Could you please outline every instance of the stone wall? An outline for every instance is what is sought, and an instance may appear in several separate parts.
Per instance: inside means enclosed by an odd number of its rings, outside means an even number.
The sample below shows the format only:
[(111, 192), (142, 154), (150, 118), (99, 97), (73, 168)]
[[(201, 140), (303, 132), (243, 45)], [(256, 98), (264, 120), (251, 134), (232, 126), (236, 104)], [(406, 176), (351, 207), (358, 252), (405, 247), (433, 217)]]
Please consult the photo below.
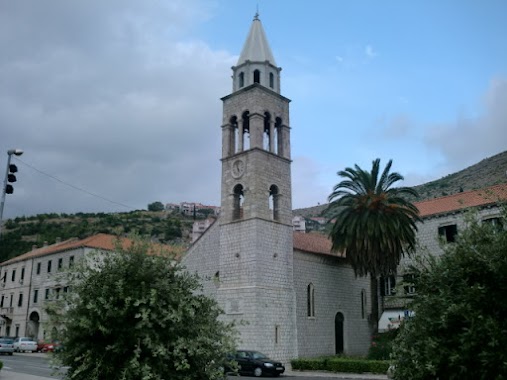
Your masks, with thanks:
[[(294, 276), (297, 305), (297, 334), (299, 357), (312, 357), (322, 355), (332, 355), (336, 354), (335, 339), (335, 318), (338, 312), (344, 315), (344, 353), (348, 355), (366, 355), (371, 341), (371, 332), (368, 321), (368, 316), (371, 312), (370, 282), (369, 277), (355, 277), (352, 268), (344, 263), (343, 259), (327, 256), (294, 251)], [(309, 317), (307, 311), (307, 288), (311, 282), (315, 288), (315, 317)], [(361, 303), (361, 291), (365, 293), (366, 304), (363, 313)]]

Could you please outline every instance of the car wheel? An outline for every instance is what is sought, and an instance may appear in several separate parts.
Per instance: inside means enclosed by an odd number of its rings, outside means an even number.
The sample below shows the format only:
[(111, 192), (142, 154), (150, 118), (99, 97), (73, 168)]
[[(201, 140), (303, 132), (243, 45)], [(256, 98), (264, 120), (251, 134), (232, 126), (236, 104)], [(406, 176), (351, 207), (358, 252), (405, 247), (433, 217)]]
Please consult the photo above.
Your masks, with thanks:
[(8, 354), (11, 356), (14, 354), (11, 352)]
[(263, 372), (262, 373), (262, 368), (258, 367), (254, 369), (254, 376), (257, 377), (261, 377)]

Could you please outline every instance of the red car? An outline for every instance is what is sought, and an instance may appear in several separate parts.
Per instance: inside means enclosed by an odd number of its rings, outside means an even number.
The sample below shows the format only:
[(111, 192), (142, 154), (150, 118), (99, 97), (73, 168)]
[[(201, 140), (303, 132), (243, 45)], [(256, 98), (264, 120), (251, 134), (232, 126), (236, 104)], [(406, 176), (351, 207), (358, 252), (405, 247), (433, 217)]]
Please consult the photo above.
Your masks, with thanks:
[(60, 346), (59, 342), (55, 341), (50, 343), (48, 342), (39, 341), (37, 347), (37, 351), (40, 352), (53, 352), (58, 350)]

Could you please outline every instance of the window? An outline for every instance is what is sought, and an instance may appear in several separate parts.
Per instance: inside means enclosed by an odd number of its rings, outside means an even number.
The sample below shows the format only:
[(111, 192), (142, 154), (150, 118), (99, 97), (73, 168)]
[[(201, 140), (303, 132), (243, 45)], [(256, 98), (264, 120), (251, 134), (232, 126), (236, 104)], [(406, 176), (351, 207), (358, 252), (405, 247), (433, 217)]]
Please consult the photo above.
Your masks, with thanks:
[(59, 258), (58, 261), (58, 270), (61, 270), (63, 266), (63, 258)]
[(52, 262), (50, 259), (47, 264), (47, 272), (50, 273), (51, 273)]
[(270, 73), (269, 76), (269, 84), (270, 88), (274, 88), (274, 77), (273, 73)]
[(280, 327), (279, 325), (275, 325), (275, 344), (278, 344), (280, 341)]
[(13, 295), (11, 292), (10, 297), (9, 307), (13, 307), (13, 303), (14, 293)]
[(64, 288), (63, 286), (63, 291), (64, 293), (68, 293), (69, 288), (70, 287), (66, 286)]
[(57, 288), (55, 289), (56, 295), (56, 297), (54, 298), (59, 299), (60, 295), (61, 288)]
[(25, 267), (22, 267), (21, 272), (21, 278), (19, 279), (24, 280), (25, 272)]
[(482, 221), (485, 224), (491, 225), (493, 227), (495, 231), (499, 231), (503, 230), (503, 226), (502, 219), (499, 217), (489, 217), (491, 218), (487, 218)]
[(244, 87), (244, 72), (241, 72), (239, 75), (239, 86), (240, 88)]
[(21, 307), (23, 303), (23, 293), (20, 293), (18, 299), (18, 307)]
[(15, 268), (12, 272), (11, 279), (14, 283), (15, 280), (16, 270)]
[(254, 70), (254, 83), (260, 83), (260, 71), (258, 70)]
[(0, 307), (3, 308), (4, 306), (4, 301), (5, 297), (3, 294), (1, 297), (0, 303)]
[(4, 285), (6, 283), (7, 275), (8, 271), (7, 273), (7, 269), (4, 273), (3, 279)]
[(69, 268), (73, 267), (74, 261), (74, 256), (70, 256), (69, 261)]
[(41, 262), (38, 262), (37, 265), (36, 274), (39, 275), (40, 275), (41, 271)]
[(441, 238), (446, 242), (455, 242), (455, 240), (457, 233), (457, 225), (453, 224), (453, 225), (442, 226), (438, 228), (438, 233)]
[(19, 324), (16, 324), (15, 327), (15, 336), (19, 336), (19, 331), (20, 327)]
[(50, 297), (50, 289), (48, 288), (46, 289), (45, 290), (45, 300), (48, 300)]
[(278, 188), (276, 185), (272, 185), (269, 190), (269, 207), (272, 212), (272, 219), (275, 220), (279, 220), (279, 193)]
[(311, 282), (307, 287), (307, 316), (310, 317), (315, 317), (315, 291), (314, 286)]
[(234, 197), (233, 200), (233, 219), (235, 220), (239, 219), (243, 217), (243, 207), (242, 209), (243, 201), (243, 187), (241, 184), (237, 184), (234, 188), (233, 193)]
[(387, 276), (389, 277), (385, 277), (381, 278), (381, 287), (382, 295), (387, 296), (392, 296), (396, 294), (396, 280), (395, 276)]
[(416, 293), (414, 281), (415, 281), (415, 275), (413, 274), (405, 274), (403, 277), (404, 289), (404, 293), (407, 295), (412, 295)]
[(38, 301), (38, 289), (35, 289), (34, 292), (33, 298), (33, 302), (35, 305)]

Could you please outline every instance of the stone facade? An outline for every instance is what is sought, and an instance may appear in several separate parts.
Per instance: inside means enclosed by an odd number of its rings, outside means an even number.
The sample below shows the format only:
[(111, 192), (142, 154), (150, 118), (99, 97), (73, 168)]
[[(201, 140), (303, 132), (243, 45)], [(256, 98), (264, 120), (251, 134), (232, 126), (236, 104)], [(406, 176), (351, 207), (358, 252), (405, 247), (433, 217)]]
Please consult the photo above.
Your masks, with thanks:
[[(421, 214), (422, 222), (417, 223), (418, 230), (417, 235), (418, 249), (415, 255), (424, 255), (441, 256), (444, 252), (443, 247), (447, 244), (451, 244), (458, 233), (466, 228), (467, 218), (472, 217), (482, 222), (493, 221), (501, 216), (501, 202), (507, 200), (507, 184), (501, 184), (478, 190), (469, 191), (415, 203)], [(385, 279), (381, 286), (384, 290), (382, 301), (382, 308), (385, 312), (380, 321), (379, 327), (381, 330), (390, 328), (394, 325), (388, 322), (388, 316), (399, 316), (401, 321), (404, 317), (405, 313), (410, 310), (410, 303), (417, 294), (417, 288), (403, 284), (404, 276), (410, 273), (410, 266), (417, 264), (413, 257), (405, 256), (400, 263), (396, 279)], [(400, 325), (398, 321), (394, 326)]]
[[(297, 305), (297, 319), (298, 349), (300, 357), (308, 357), (335, 354), (337, 350), (336, 338), (340, 332), (336, 325), (338, 312), (343, 315), (343, 352), (352, 355), (366, 355), (369, 347), (371, 337), (369, 323), (371, 298), (369, 277), (355, 277), (353, 272), (349, 266), (345, 264), (343, 258), (331, 257), (327, 255), (320, 255), (296, 250), (294, 256), (294, 274)], [(309, 284), (313, 285), (315, 302), (315, 312), (313, 316), (308, 316), (308, 288)]]
[(323, 235), (303, 234), (305, 239), (294, 239), (292, 220), (292, 204), (289, 111), (290, 100), (280, 95), (280, 69), (276, 67), (259, 20), (256, 16), (239, 62), (233, 69), (233, 93), (223, 98), (221, 212), (217, 222), (194, 243), (182, 261), (189, 271), (198, 273), (203, 279), (204, 292), (216, 298), (224, 313), (224, 320), (241, 322), (238, 326), (242, 348), (258, 350), (287, 364), (291, 358), (341, 353), (363, 355), (367, 353), (370, 341), (370, 327), (368, 320), (371, 311), (368, 279), (355, 279), (352, 269), (344, 263), (344, 259), (330, 252), (331, 244)]

